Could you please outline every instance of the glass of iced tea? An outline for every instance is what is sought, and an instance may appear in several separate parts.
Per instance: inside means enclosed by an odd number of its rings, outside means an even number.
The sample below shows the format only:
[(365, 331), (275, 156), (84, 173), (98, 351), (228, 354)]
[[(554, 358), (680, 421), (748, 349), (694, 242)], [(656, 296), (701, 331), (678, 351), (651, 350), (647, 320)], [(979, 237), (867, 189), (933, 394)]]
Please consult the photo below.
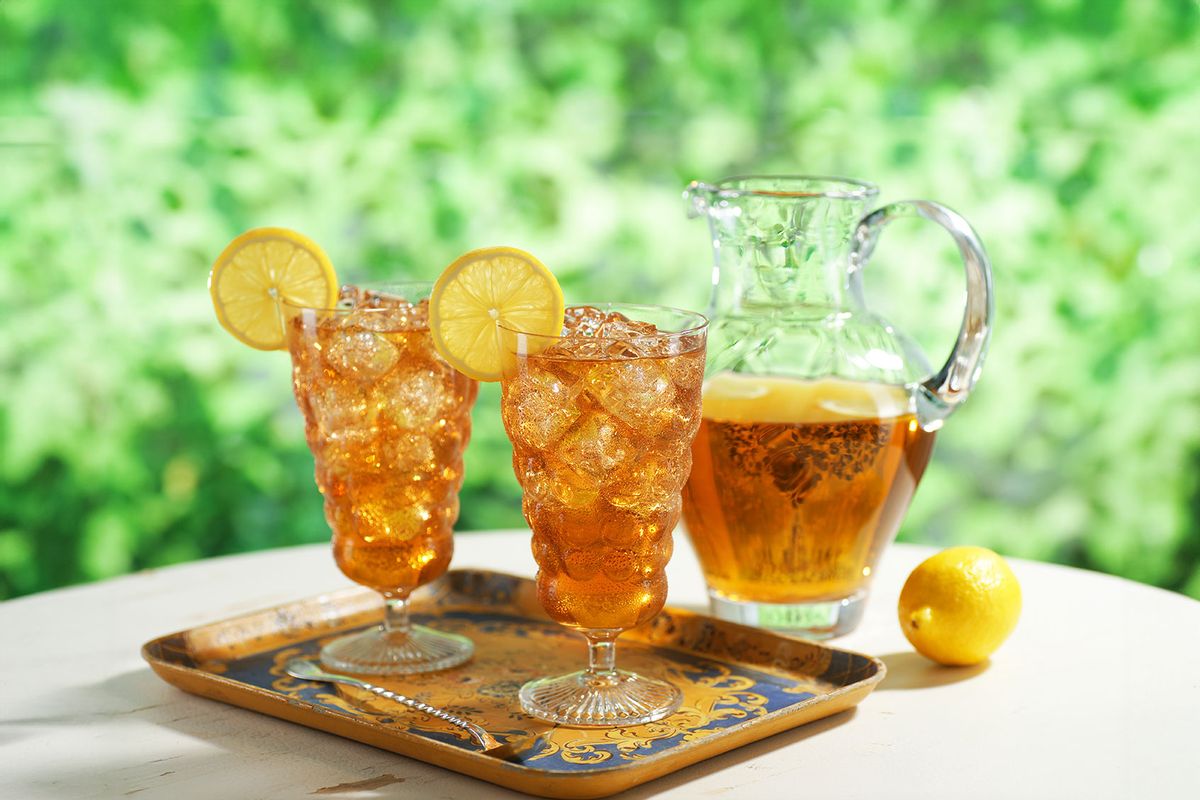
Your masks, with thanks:
[(501, 328), (501, 339), (512, 360), (502, 381), (502, 417), (514, 450), (514, 469), (523, 489), (523, 511), (532, 531), (540, 603), (555, 621), (581, 632), (589, 644), (589, 666), (583, 671), (530, 681), (518, 692), (522, 708), (531, 715), (563, 725), (602, 726), (645, 723), (671, 714), (682, 700), (679, 690), (671, 684), (615, 668), (615, 641), (621, 632), (647, 622), (663, 608), (667, 588), (665, 568), (672, 552), (672, 532), (680, 517), (680, 492), (691, 466), (690, 446), (699, 424), (707, 322), (700, 314), (658, 306), (607, 304), (569, 307), (561, 336), (542, 336)]
[(463, 478), (463, 455), (471, 430), (469, 414), (478, 385), (448, 365), (432, 347), (427, 316), (430, 283), (411, 282), (365, 287), (344, 286), (336, 308), (307, 308), (282, 304), (287, 343), (292, 360), (294, 394), (306, 421), (306, 439), (315, 459), (315, 480), (324, 498), (325, 516), (333, 532), (333, 551), (338, 566), (347, 577), (382, 594), (385, 604), (384, 622), (376, 628), (338, 638), (321, 649), (321, 662), (330, 669), (367, 674), (408, 674), (448, 668), (469, 660), (474, 649), (470, 639), (410, 623), (408, 608), (409, 593), (445, 573), (453, 551), (452, 529), (459, 512), (458, 494)]

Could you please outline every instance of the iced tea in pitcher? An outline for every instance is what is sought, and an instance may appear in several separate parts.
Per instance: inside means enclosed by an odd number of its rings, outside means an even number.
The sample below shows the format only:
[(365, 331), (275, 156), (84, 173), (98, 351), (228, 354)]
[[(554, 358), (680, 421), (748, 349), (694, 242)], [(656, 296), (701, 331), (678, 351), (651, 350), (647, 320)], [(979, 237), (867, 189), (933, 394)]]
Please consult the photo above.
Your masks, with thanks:
[(904, 392), (888, 385), (829, 379), (810, 381), (723, 373), (709, 380), (704, 398), (702, 423), (693, 447), (693, 469), (683, 497), (687, 526), (712, 591), (720, 599), (771, 603), (768, 620), (781, 627), (803, 627), (821, 620), (805, 614), (797, 604), (848, 597), (862, 592), (884, 547), (893, 538), (931, 453), (934, 435), (920, 427)]

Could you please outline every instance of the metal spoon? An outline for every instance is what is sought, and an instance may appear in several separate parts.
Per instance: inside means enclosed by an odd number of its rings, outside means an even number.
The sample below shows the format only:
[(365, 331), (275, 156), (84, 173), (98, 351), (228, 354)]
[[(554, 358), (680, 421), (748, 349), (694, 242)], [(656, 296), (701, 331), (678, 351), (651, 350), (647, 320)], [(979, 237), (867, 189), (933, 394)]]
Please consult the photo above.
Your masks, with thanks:
[(294, 677), (305, 680), (342, 684), (364, 690), (442, 720), (467, 731), (482, 749), (482, 754), (505, 760), (514, 761), (534, 750), (549, 735), (549, 731), (516, 738), (504, 743), (498, 741), (479, 725), (455, 716), (441, 709), (356, 678), (340, 674), (326, 672), (313, 662), (305, 659), (293, 659), (286, 664), (285, 671)]

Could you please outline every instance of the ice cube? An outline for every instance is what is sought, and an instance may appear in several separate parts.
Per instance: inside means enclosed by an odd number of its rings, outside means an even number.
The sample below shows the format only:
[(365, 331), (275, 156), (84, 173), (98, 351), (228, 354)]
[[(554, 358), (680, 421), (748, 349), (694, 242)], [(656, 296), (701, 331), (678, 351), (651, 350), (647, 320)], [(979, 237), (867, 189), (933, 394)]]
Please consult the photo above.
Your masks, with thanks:
[(581, 336), (561, 339), (545, 351), (547, 357), (564, 357), (574, 360), (605, 360), (638, 357), (642, 353), (624, 342)]
[(378, 333), (386, 333), (404, 329), (404, 315), (402, 311), (390, 308), (376, 308), (360, 306), (340, 317), (339, 326), (343, 331), (368, 331)]
[(589, 371), (586, 381), (587, 391), (611, 414), (648, 435), (653, 435), (669, 423), (676, 396), (674, 385), (657, 359), (631, 359), (600, 363)]
[(435, 471), (440, 467), (436, 461), (432, 440), (423, 433), (403, 430), (393, 432), (383, 437), (380, 449), (382, 468), (403, 473), (426, 473)]
[(608, 496), (609, 502), (619, 508), (642, 514), (677, 513), (679, 509), (681, 490), (691, 467), (691, 451), (684, 451), (679, 457), (664, 460), (661, 453), (649, 454), (626, 474), (628, 478), (613, 486)]
[(427, 431), (432, 451), (432, 463), (440, 470), (450, 469), (461, 473), (463, 452), (470, 434), (470, 422), (469, 417), (465, 417), (460, 421), (451, 423), (444, 426), (436, 426)]
[(374, 332), (356, 327), (348, 327), (335, 335), (328, 337), (324, 343), (325, 362), (340, 374), (363, 381), (373, 381), (388, 372), (398, 361), (398, 351), (386, 338)]
[[(539, 452), (518, 446), (514, 459), (514, 467), (524, 490), (524, 509), (532, 525), (535, 517), (553, 527), (575, 513), (594, 515), (602, 487), (615, 478), (624, 465), (636, 461), (639, 452), (606, 414), (583, 419), (546, 452)], [(572, 530), (585, 530), (587, 526), (576, 526), (577, 516), (570, 520)]]
[(653, 335), (659, 332), (653, 324), (631, 319), (617, 312), (605, 312), (595, 307), (586, 306), (567, 309), (563, 331), (564, 337), (546, 351), (552, 355), (558, 354), (583, 359), (603, 359), (634, 358), (656, 354)]
[(356, 474), (381, 470), (382, 459), (379, 447), (379, 437), (371, 428), (348, 427), (327, 432), (314, 449), (319, 468), (323, 470), (327, 480), (349, 480)]
[(408, 362), (431, 362), (448, 366), (444, 360), (434, 347), (431, 336), (427, 330), (412, 330), (392, 333), (389, 338), (401, 354), (401, 359)]
[(339, 291), (336, 307), (340, 309), (352, 309), (359, 305), (360, 299), (362, 292), (357, 286), (348, 284), (341, 287)]
[(351, 515), (357, 535), (367, 542), (384, 541), (402, 541), (436, 531), (440, 523), (436, 505), (426, 496), (412, 487), (398, 487), (391, 481), (378, 480), (350, 486)]
[(439, 420), (454, 413), (457, 397), (456, 387), (452, 370), (427, 363), (418, 365), (404, 364), (387, 374), (385, 378), (374, 385), (374, 394), (381, 412), (400, 428), (419, 429), (433, 425)]
[(514, 457), (514, 466), (523, 489), (523, 508), (532, 526), (535, 517), (540, 519), (575, 511), (582, 512), (592, 510), (599, 498), (599, 485), (594, 477), (570, 464), (556, 461), (550, 469), (540, 459), (521, 459)]
[(373, 411), (365, 390), (354, 383), (315, 383), (311, 391), (304, 394), (312, 414), (310, 422), (316, 425), (327, 436), (334, 433), (350, 431), (362, 428), (370, 428), (373, 424)]
[(504, 406), (506, 420), (514, 437), (537, 449), (544, 449), (563, 435), (580, 416), (577, 400), (581, 387), (576, 383), (567, 382), (554, 373), (538, 369), (530, 369), (504, 388), (505, 398)]
[(584, 336), (588, 337), (595, 336), (597, 332), (603, 325), (606, 319), (606, 313), (597, 308), (589, 306), (578, 306), (569, 308), (565, 311), (563, 333), (566, 337)]
[(553, 459), (554, 466), (550, 467), (550, 472), (558, 472), (560, 466), (579, 471), (601, 483), (608, 482), (616, 470), (626, 467), (636, 461), (641, 453), (627, 434), (621, 430), (613, 417), (603, 413), (590, 413), (565, 436), (548, 459)]
[(664, 426), (659, 430), (673, 438), (670, 443), (680, 450), (689, 451), (693, 440), (699, 430), (701, 419), (700, 404), (698, 402), (691, 404), (673, 403), (668, 410), (660, 416)]
[(630, 319), (622, 314), (615, 312), (611, 312), (605, 316), (603, 323), (597, 331), (597, 335), (606, 338), (634, 341), (648, 337), (654, 337), (658, 332), (655, 325), (647, 322)]
[(703, 384), (704, 363), (703, 350), (697, 350), (684, 354), (665, 359), (661, 362), (675, 385), (678, 393), (683, 394), (699, 391)]
[(422, 300), (415, 304), (402, 297), (377, 291), (345, 285), (340, 292), (337, 307), (348, 312), (336, 315), (336, 326), (345, 329), (359, 329), (377, 332), (396, 332), (410, 330), (423, 330), (428, 328), (428, 300)]

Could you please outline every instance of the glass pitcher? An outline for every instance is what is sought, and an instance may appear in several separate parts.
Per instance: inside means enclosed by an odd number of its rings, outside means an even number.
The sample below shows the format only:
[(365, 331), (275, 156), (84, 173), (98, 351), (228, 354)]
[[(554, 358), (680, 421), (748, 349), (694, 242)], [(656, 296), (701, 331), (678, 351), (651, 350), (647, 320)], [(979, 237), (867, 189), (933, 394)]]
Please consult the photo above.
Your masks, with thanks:
[[(893, 203), (862, 216), (878, 188), (858, 180), (804, 176), (750, 176), (688, 186), (689, 214), (708, 218), (714, 254), (713, 281), (702, 425), (693, 447), (693, 469), (682, 498), (685, 525), (705, 573), (713, 611), (719, 617), (822, 639), (851, 632), (860, 621), (872, 574), (882, 551), (894, 538), (931, 455), (937, 429), (968, 396), (979, 375), (989, 339), (993, 300), (989, 262), (979, 239), (963, 217), (937, 203), (921, 200)], [(935, 373), (915, 343), (865, 306), (861, 276), (882, 230), (892, 220), (915, 215), (941, 224), (956, 241), (967, 275), (966, 307), (957, 341), (945, 365)]]

